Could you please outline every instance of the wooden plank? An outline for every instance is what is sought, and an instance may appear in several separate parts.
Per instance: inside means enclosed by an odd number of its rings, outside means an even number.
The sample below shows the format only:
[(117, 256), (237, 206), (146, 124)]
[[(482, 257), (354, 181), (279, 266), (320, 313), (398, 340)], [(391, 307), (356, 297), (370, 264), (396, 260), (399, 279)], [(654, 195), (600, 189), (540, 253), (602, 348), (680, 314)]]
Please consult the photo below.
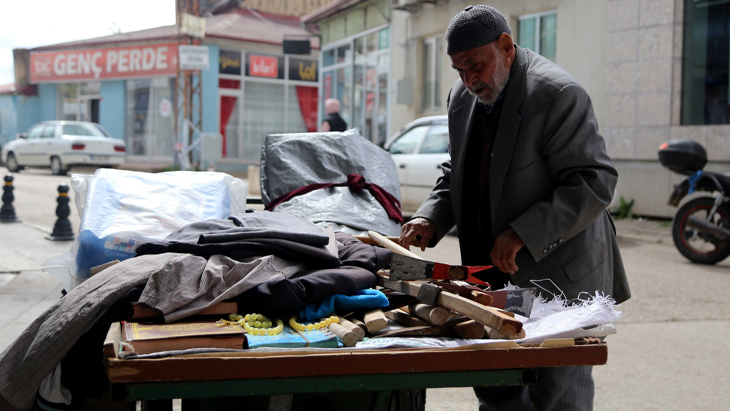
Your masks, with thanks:
[[(522, 329), (522, 323), (519, 321), (501, 312), (497, 308), (482, 305), (478, 303), (458, 295), (445, 292), (440, 292), (437, 301), (437, 305), (466, 316), (482, 324), (493, 328), (506, 335), (518, 335)], [(378, 285), (408, 294), (417, 297), (421, 282), (416, 281), (400, 281), (390, 280), (387, 275), (382, 273), (378, 275)]]
[(297, 377), (337, 375), (408, 373), (452, 371), (490, 370), (606, 364), (607, 358), (607, 348), (605, 344), (590, 344), (577, 346), (545, 348), (541, 347), (494, 348), (494, 343), (453, 349), (393, 349), (372, 351), (341, 348), (325, 352), (296, 350), (290, 354), (289, 350), (263, 356), (255, 356), (246, 352), (233, 356), (199, 357), (192, 356), (157, 359), (133, 359), (125, 360), (114, 358), (108, 359), (107, 372), (111, 382), (185, 381)]

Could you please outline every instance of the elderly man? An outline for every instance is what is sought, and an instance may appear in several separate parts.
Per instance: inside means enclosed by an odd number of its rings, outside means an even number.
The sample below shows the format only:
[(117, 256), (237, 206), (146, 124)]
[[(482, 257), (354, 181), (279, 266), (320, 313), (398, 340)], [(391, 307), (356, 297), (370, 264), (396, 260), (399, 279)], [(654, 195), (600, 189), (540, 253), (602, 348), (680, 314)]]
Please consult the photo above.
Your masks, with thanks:
[(347, 128), (347, 124), (339, 114), (340, 108), (340, 103), (337, 99), (331, 98), (325, 101), (325, 117), (321, 125), (320, 130), (321, 132), (334, 131), (345, 131)]
[[(582, 293), (610, 295), (619, 303), (629, 299), (630, 293), (611, 218), (606, 209), (612, 198), (618, 175), (606, 151), (588, 95), (582, 86), (567, 72), (546, 58), (514, 44), (510, 28), (502, 14), (491, 6), (468, 6), (454, 17), (446, 32), (447, 53), (460, 78), (451, 89), (448, 103), (451, 160), (443, 164), (443, 172), (430, 196), (402, 229), (400, 243), (405, 246), (418, 236), (422, 248), (435, 245), (456, 223), (460, 241), (462, 265), (495, 265), (484, 278), (497, 290), (509, 282), (523, 287), (536, 285), (551, 293), (543, 293), (545, 297), (560, 296), (569, 300), (576, 299)], [(561, 367), (538, 370), (538, 383), (529, 387), (475, 388), (482, 410), (592, 410), (594, 388), (591, 367)]]

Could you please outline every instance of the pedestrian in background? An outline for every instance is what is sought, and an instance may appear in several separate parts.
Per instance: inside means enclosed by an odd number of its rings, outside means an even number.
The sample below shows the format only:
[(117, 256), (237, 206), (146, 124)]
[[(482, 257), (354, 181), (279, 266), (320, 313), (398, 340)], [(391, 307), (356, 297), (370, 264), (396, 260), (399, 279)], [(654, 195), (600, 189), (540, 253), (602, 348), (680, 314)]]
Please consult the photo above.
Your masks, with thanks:
[(340, 115), (340, 102), (334, 98), (330, 98), (325, 101), (325, 117), (321, 125), (320, 130), (321, 132), (334, 131), (345, 131), (347, 128), (347, 124)]
[[(460, 78), (451, 89), (447, 103), (451, 160), (442, 165), (443, 172), (430, 196), (401, 230), (400, 244), (407, 247), (415, 237), (420, 237), (420, 247), (433, 246), (456, 224), (458, 232), (463, 265), (494, 265), (483, 278), (495, 289), (503, 288), (508, 282), (523, 287), (539, 286), (569, 301), (599, 293), (612, 296), (618, 304), (628, 299), (630, 293), (611, 218), (606, 209), (612, 199), (618, 174), (606, 150), (588, 94), (575, 78), (550, 60), (514, 44), (508, 23), (499, 11), (489, 6), (480, 5), (467, 7), (455, 16), (446, 32), (447, 53)], [(537, 384), (524, 387), (475, 387), (481, 410), (592, 410), (594, 394), (592, 367), (556, 367), (538, 369)], [(546, 299), (554, 296), (541, 292)]]

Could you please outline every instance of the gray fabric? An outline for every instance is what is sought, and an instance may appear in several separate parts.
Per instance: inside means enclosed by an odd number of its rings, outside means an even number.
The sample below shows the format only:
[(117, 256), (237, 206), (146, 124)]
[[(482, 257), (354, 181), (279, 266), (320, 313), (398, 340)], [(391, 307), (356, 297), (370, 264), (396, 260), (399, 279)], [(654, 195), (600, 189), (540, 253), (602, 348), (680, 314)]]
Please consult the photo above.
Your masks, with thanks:
[(212, 219), (191, 223), (184, 226), (165, 237), (164, 242), (181, 242), (195, 244), (230, 242), (240, 240), (267, 238), (278, 238), (318, 246), (326, 245), (329, 240), (328, 236), (317, 226), (305, 220), (295, 216), (286, 214), (275, 214), (263, 211), (263, 212), (240, 213), (230, 216), (226, 219)]
[(484, 5), (479, 5), (473, 6), (469, 5), (454, 17), (446, 31), (445, 38), (447, 45), (447, 54), (452, 55), (464, 51), (489, 44), (497, 40), (503, 32), (511, 35), (511, 30), (504, 16), (496, 9), (492, 7)]
[[(516, 56), (507, 88), (494, 144), (490, 178), (490, 198), (493, 239), (511, 226), (526, 245), (517, 253), (516, 262), (519, 269), (511, 278), (513, 283), (523, 287), (534, 285), (530, 281), (549, 278), (563, 291), (568, 299), (577, 298), (580, 292), (593, 293), (597, 290), (612, 296), (619, 304), (631, 296), (614, 231), (606, 208), (611, 202), (618, 175), (606, 151), (588, 95), (573, 77), (551, 61), (529, 50), (516, 47)], [(458, 227), (475, 222), (462, 220), (462, 193), (475, 188), (463, 186), (464, 176), (477, 170), (464, 170), (464, 159), (477, 99), (467, 91), (459, 79), (451, 90), (448, 105), (451, 160), (443, 165), (444, 174), (438, 181), (430, 196), (413, 216), (430, 218), (436, 224), (437, 232), (432, 244), (441, 239), (456, 223)], [(461, 256), (470, 261), (480, 256)], [(469, 238), (459, 238), (460, 242), (470, 242)], [(492, 250), (483, 250), (485, 256)]]
[(591, 411), (593, 407), (595, 389), (592, 374), (592, 366), (541, 368), (537, 370), (537, 378), (538, 384), (518, 387), (473, 387), (479, 401), (479, 411)]
[(275, 256), (267, 256), (249, 259), (245, 261), (237, 261), (222, 255), (212, 255), (202, 270), (185, 269), (179, 272), (160, 272), (152, 274), (138, 302), (161, 311), (164, 315), (165, 322), (172, 322), (194, 314), (221, 301), (235, 297), (263, 283), (280, 278), (290, 278), (298, 272), (308, 269), (304, 264), (296, 264)]
[[(347, 183), (347, 176), (352, 173), (362, 175), (367, 183), (376, 184), (400, 200), (400, 192), (397, 169), (389, 153), (361, 136), (355, 129), (342, 132), (312, 133), (268, 135), (263, 146), (260, 165), (261, 194), (264, 204), (303, 186), (320, 183)], [(400, 224), (390, 219), (382, 206), (367, 189), (355, 195), (346, 186), (327, 189), (317, 190), (294, 198), (276, 207), (273, 211), (291, 213), (319, 225), (325, 226), (331, 223), (352, 227), (351, 234), (362, 234), (368, 230), (374, 230), (386, 235), (399, 235)]]
[(205, 259), (189, 255), (179, 254), (162, 254), (134, 258), (108, 268), (79, 285), (42, 314), (0, 355), (0, 395), (14, 407), (25, 410), (32, 409), (37, 391), (41, 383), (63, 358), (70, 349), (101, 313), (112, 305), (134, 286), (145, 283), (150, 275), (184, 269), (201, 270), (205, 267)]

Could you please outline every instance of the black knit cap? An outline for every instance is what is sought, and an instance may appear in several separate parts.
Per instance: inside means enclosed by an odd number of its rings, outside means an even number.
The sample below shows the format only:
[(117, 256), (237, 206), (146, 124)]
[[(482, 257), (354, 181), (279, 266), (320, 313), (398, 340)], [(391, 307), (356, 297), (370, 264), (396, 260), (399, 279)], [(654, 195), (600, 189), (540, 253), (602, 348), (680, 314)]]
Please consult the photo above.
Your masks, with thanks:
[(484, 5), (480, 5), (472, 6), (470, 5), (456, 15), (451, 22), (446, 32), (445, 38), (447, 45), (447, 54), (452, 55), (467, 50), (485, 45), (497, 40), (503, 32), (511, 35), (511, 30), (504, 16), (496, 9), (492, 7)]

